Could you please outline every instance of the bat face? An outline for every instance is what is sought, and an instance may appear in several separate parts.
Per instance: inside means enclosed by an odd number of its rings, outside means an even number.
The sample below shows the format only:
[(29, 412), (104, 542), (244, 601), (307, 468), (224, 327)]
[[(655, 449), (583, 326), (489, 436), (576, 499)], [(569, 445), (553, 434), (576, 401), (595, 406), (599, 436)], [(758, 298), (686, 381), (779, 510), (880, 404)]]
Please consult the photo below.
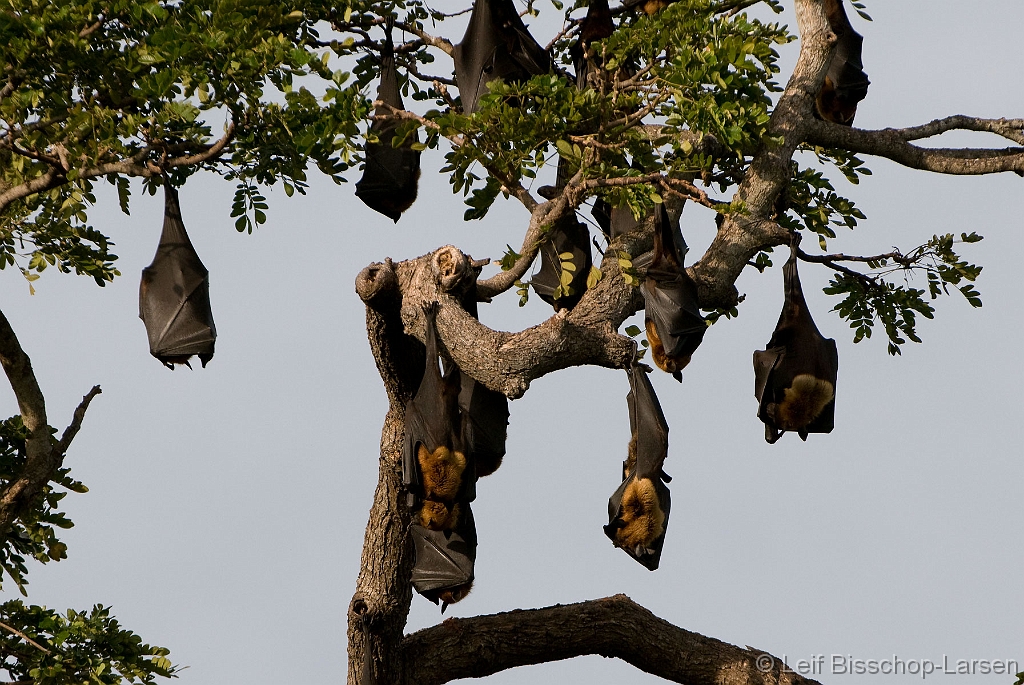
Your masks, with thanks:
[(651, 571), (658, 568), (670, 511), (670, 494), (666, 484), (670, 479), (662, 470), (668, 447), (668, 425), (645, 368), (635, 362), (628, 371), (631, 389), (627, 397), (632, 437), (630, 441), (627, 460), (623, 464), (625, 474), (622, 483), (609, 500), (609, 523), (604, 528), (605, 533), (613, 543)]
[(661, 203), (656, 224), (654, 253), (641, 290), (645, 300), (645, 323), (654, 361), (662, 369), (681, 382), (681, 371), (689, 362), (692, 355), (702, 341), (707, 329), (706, 321), (699, 311), (696, 286), (682, 266), (685, 247), (681, 234), (677, 236), (665, 209)]
[(816, 113), (822, 119), (852, 127), (858, 103), (866, 97), (870, 81), (863, 70), (862, 55), (863, 37), (852, 28), (843, 5), (843, 0), (826, 0), (825, 7), (831, 30), (838, 38), (822, 89), (816, 96)]
[(835, 390), (838, 368), (838, 356), (835, 341), (823, 337), (816, 327), (807, 308), (797, 272), (797, 249), (794, 241), (791, 257), (784, 266), (786, 300), (779, 321), (766, 350), (754, 351), (755, 395), (759, 403), (758, 416), (766, 425), (766, 442), (775, 443), (785, 431), (797, 432), (804, 440), (809, 433), (830, 433), (834, 426)]
[(488, 92), (487, 83), (496, 80), (511, 82), (528, 80), (531, 76), (547, 73), (550, 69), (550, 56), (531, 36), (511, 0), (476, 0), (464, 38), (455, 48), (453, 54), (457, 82), (464, 112), (469, 115), (476, 111), (479, 98)]
[(587, 281), (592, 265), (589, 231), (586, 226), (579, 222), (574, 213), (561, 219), (551, 228), (540, 249), (541, 267), (531, 280), (531, 285), (540, 297), (553, 306), (555, 310), (570, 309), (578, 303), (587, 289)]
[(172, 370), (175, 364), (188, 364), (188, 359), (197, 354), (204, 368), (213, 355), (216, 333), (210, 304), (208, 272), (195, 251), (183, 225), (176, 190), (165, 181), (165, 215), (161, 237), (153, 262), (143, 270), (140, 288), (140, 316), (146, 327), (151, 354)]
[[(398, 149), (392, 145), (398, 123), (375, 119), (370, 128), (376, 133), (380, 142), (366, 144), (363, 177), (357, 182), (355, 193), (367, 206), (397, 222), (401, 216), (414, 202), (417, 196), (420, 173), (420, 152), (409, 147), (419, 139), (413, 134)], [(377, 99), (398, 109), (404, 109), (395, 66), (390, 25), (387, 30), (385, 45), (381, 58), (381, 73)], [(375, 115), (382, 116), (392, 115), (392, 110), (382, 106), (377, 108)]]

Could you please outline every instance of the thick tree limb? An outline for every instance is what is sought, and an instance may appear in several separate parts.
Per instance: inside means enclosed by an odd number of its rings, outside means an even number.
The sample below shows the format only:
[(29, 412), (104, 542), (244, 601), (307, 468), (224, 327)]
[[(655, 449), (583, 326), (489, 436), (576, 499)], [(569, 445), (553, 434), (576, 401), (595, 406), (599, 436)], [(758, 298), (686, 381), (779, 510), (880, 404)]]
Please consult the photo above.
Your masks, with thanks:
[(813, 120), (807, 122), (805, 137), (807, 144), (841, 148), (851, 152), (884, 157), (910, 168), (955, 175), (977, 175), (1009, 171), (1024, 172), (1024, 148), (982, 149), (967, 148), (953, 149), (925, 148), (914, 145), (907, 141), (928, 137), (955, 129), (993, 132), (1019, 142), (1024, 142), (1022, 130), (1013, 126), (1021, 120), (984, 120), (960, 115), (909, 129), (885, 129), (872, 131), (841, 126), (828, 122)]
[(461, 619), (452, 619), (405, 637), (401, 646), (405, 685), (440, 685), (456, 679), (487, 676), (513, 667), (543, 663), (592, 654), (622, 659), (641, 670), (673, 682), (691, 685), (745, 685), (815, 683), (787, 669), (781, 661), (757, 650), (741, 648), (676, 627), (621, 594), (612, 597), (574, 604)]

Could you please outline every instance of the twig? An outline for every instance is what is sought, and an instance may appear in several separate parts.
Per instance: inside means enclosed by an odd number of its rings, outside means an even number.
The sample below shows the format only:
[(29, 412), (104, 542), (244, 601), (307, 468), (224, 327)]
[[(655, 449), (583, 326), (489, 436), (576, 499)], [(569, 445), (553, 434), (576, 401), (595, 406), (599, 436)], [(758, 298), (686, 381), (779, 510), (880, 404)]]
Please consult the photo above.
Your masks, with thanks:
[(37, 643), (22, 632), (0, 621), (0, 627), (23, 639), (30, 644), (46, 654), (50, 656), (51, 652)]

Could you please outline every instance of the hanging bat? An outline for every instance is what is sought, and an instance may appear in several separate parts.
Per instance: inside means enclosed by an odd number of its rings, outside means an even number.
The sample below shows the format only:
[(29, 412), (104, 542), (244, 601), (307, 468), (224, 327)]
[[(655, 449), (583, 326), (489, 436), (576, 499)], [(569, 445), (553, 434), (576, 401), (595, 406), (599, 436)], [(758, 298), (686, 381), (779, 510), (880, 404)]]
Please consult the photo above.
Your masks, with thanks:
[(165, 213), (161, 237), (152, 263), (142, 271), (139, 301), (139, 314), (146, 327), (151, 354), (172, 370), (176, 363), (191, 367), (188, 360), (194, 355), (198, 356), (203, 367), (213, 358), (216, 332), (210, 303), (208, 273), (191, 243), (183, 224), (176, 190), (164, 178), (165, 200)]
[(463, 447), (467, 455), (474, 462), (477, 477), (487, 476), (497, 470), (501, 463), (506, 450), (507, 428), (509, 420), (509, 409), (507, 397), (501, 393), (491, 390), (460, 370), (461, 386), (458, 402), (461, 411)]
[(681, 371), (690, 361), (692, 355), (702, 341), (707, 328), (705, 320), (699, 312), (696, 286), (683, 267), (683, 256), (687, 250), (681, 234), (673, 225), (663, 203), (658, 205), (656, 217), (653, 255), (641, 288), (645, 301), (645, 326), (655, 364), (681, 382)]
[(797, 268), (797, 255), (799, 239), (797, 234), (791, 245), (791, 256), (784, 266), (785, 301), (778, 323), (766, 349), (754, 351), (755, 395), (759, 403), (758, 416), (766, 425), (766, 442), (775, 443), (785, 431), (796, 431), (804, 441), (809, 433), (830, 433), (834, 426), (835, 393), (838, 365), (836, 341), (822, 336), (813, 322), (803, 295)]
[(416, 551), (411, 580), (415, 589), (432, 602), (442, 602), (442, 610), (466, 596), (472, 584), (477, 535), (469, 503), (475, 498), (476, 471), (472, 455), (465, 450), (462, 439), (462, 421), (459, 408), (459, 370), (453, 366), (443, 375), (439, 367), (436, 322), (437, 304), (424, 308), (426, 360), (424, 372), (417, 391), (406, 407), (402, 468), (407, 504), (416, 516), (410, 528)]
[(579, 89), (587, 88), (589, 76), (597, 67), (593, 55), (589, 54), (588, 48), (592, 42), (605, 39), (613, 34), (614, 28), (612, 17), (607, 0), (591, 0), (588, 11), (581, 23), (579, 30), (579, 39), (570, 48), (570, 55), (573, 60), (576, 76), (576, 84)]
[(475, 525), (471, 510), (467, 502), (463, 507), (463, 513), (455, 530), (447, 531), (435, 531), (416, 524), (410, 525), (410, 533), (414, 541), (415, 559), (411, 575), (411, 583), (416, 591), (435, 604), (441, 603), (441, 614), (445, 612), (447, 606), (465, 598), (472, 588), (477, 544)]
[(461, 436), (461, 421), (458, 404), (459, 387), (455, 367), (443, 375), (439, 369), (436, 327), (436, 305), (424, 309), (425, 320), (426, 363), (422, 379), (415, 395), (406, 407), (405, 435), (403, 451), (403, 483), (407, 490), (407, 505), (414, 510), (418, 507), (419, 524), (431, 530), (453, 530), (458, 526), (460, 502), (469, 502), (475, 497), (475, 471), (463, 448)]
[(863, 37), (854, 30), (844, 9), (843, 0), (825, 0), (825, 9), (831, 30), (838, 38), (822, 87), (816, 97), (816, 113), (821, 119), (852, 127), (858, 103), (866, 97), (870, 81), (863, 70), (862, 55)]
[(540, 246), (541, 265), (539, 271), (531, 278), (531, 284), (539, 296), (554, 307), (555, 311), (573, 308), (581, 299), (587, 288), (587, 282), (592, 265), (589, 230), (572, 213), (556, 221)]
[(625, 205), (613, 207), (605, 200), (601, 198), (596, 198), (591, 214), (609, 241), (627, 233), (638, 227), (639, 223), (634, 216), (631, 209)]
[(463, 111), (467, 114), (475, 113), (480, 97), (488, 93), (487, 84), (495, 80), (512, 82), (528, 80), (532, 76), (550, 72), (551, 61), (548, 52), (531, 36), (511, 0), (475, 0), (469, 23), (462, 42), (455, 46), (453, 54), (457, 84), (461, 95)]
[[(357, 182), (355, 193), (368, 207), (388, 217), (397, 223), (402, 214), (413, 204), (417, 196), (420, 173), (420, 152), (410, 148), (419, 138), (411, 134), (399, 148), (392, 145), (398, 122), (375, 119), (369, 129), (376, 134), (379, 141), (366, 143), (363, 177)], [(385, 43), (381, 55), (380, 82), (376, 99), (397, 109), (404, 109), (395, 64), (391, 20), (386, 27)], [(387, 107), (381, 106), (375, 110), (375, 116), (388, 116), (394, 113)]]
[(663, 463), (667, 456), (669, 427), (648, 376), (648, 368), (634, 361), (629, 370), (630, 391), (627, 397), (631, 435), (627, 460), (623, 463), (624, 480), (608, 501), (609, 521), (603, 530), (613, 543), (651, 571), (658, 569), (670, 510), (670, 493), (666, 485), (671, 479), (663, 470)]

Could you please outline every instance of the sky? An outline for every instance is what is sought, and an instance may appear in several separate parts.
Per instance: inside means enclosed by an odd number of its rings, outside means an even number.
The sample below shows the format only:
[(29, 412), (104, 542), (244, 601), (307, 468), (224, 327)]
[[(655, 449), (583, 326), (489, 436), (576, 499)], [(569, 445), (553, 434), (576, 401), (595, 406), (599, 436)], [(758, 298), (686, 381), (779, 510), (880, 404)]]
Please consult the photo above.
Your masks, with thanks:
[[(819, 329), (839, 343), (836, 430), (801, 441), (793, 434), (766, 445), (753, 394), (752, 351), (764, 348), (782, 308), (781, 253), (763, 276), (749, 269), (736, 284), (746, 296), (738, 318), (712, 327), (680, 384), (659, 371), (652, 378), (671, 427), (667, 472), (672, 475), (672, 515), (659, 571), (651, 573), (611, 545), (601, 530), (629, 438), (624, 371), (576, 367), (539, 379), (511, 408), (507, 457), (497, 473), (480, 481), (473, 506), (480, 540), (473, 593), (446, 614), (458, 617), (594, 599), (622, 592), (680, 628), (769, 651), (824, 683), (912, 683), (932, 664), (928, 682), (1012, 684), (1013, 675), (945, 675), (961, 660), (1024, 662), (1022, 507), (1024, 366), (1012, 341), (1024, 336), (1016, 258), (1024, 249), (1019, 213), (1024, 180), (1012, 174), (973, 178), (932, 176), (868, 157), (873, 174), (855, 188), (834, 173), (837, 190), (855, 200), (868, 217), (854, 233), (843, 229), (830, 250), (858, 254), (913, 248), (936, 234), (976, 231), (986, 238), (962, 253), (985, 268), (978, 283), (985, 307), (973, 310), (959, 294), (936, 301), (936, 320), (919, 322), (923, 344), (907, 343), (900, 358), (887, 355), (883, 332), (858, 344), (820, 290), (831, 274), (804, 263), (800, 273)], [(152, 259), (160, 233), (163, 198), (137, 194), (126, 217), (111, 192), (102, 192), (91, 221), (115, 241), (122, 277), (103, 289), (87, 279), (47, 272), (30, 289), (17, 270), (0, 271), (2, 306), (34, 364), (53, 425), (62, 430), (92, 384), (103, 386), (65, 462), (91, 492), (63, 500), (76, 527), (65, 534), (70, 558), (30, 569), (29, 601), (60, 609), (102, 603), (147, 641), (169, 647), (184, 685), (337, 684), (346, 678), (346, 608), (354, 590), (364, 527), (377, 478), (379, 441), (387, 400), (366, 341), (363, 306), (352, 289), (357, 272), (371, 262), (416, 257), (451, 242), (476, 258), (500, 258), (507, 242), (518, 248), (529, 216), (517, 202), (498, 203), (483, 222), (462, 223), (463, 206), (440, 173), (441, 152), (424, 153), (420, 199), (397, 225), (361, 205), (351, 190), (315, 177), (305, 198), (271, 191), (269, 222), (251, 235), (235, 233), (229, 216), (233, 186), (211, 176), (195, 178), (179, 191), (186, 228), (209, 271), (218, 337), (216, 355), (206, 369), (168, 371), (150, 356), (137, 305), (139, 273)], [(865, 39), (863, 63), (872, 83), (855, 122), (865, 128), (910, 126), (953, 114), (1024, 117), (1019, 37), (1024, 5), (1014, 0), (935, 1), (922, 13), (919, 3), (867, 2), (873, 23), (850, 17)], [(614, 659), (587, 658), (510, 670), (486, 679), (491, 684), (662, 682)], [(480, 310), (484, 324), (518, 331), (552, 314), (537, 297), (521, 310), (514, 290)], [(701, 254), (715, 234), (712, 213), (688, 205), (681, 223), (693, 256)], [(438, 608), (417, 595), (409, 617), (409, 632), (438, 623)], [(903, 664), (904, 675), (849, 675), (853, 663)], [(1006, 146), (1001, 139), (980, 135), (947, 136), (932, 144)], [(558, 29), (549, 8), (531, 27), (542, 44)], [(0, 412), (17, 413), (13, 393), (0, 389)], [(781, 48), (786, 67), (796, 58), (796, 43)]]

